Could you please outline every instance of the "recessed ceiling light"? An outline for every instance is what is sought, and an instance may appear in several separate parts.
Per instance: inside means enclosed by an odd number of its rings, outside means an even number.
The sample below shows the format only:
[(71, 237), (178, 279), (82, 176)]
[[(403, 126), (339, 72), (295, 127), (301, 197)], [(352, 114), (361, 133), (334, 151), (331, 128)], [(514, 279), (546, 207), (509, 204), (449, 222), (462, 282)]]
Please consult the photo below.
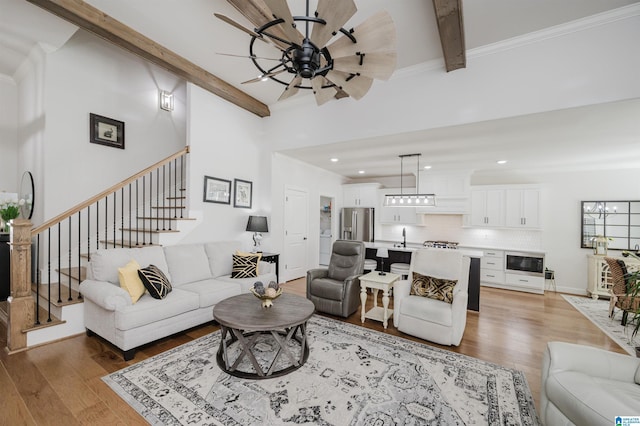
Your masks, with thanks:
[(333, 162), (337, 162), (340, 160), (337, 158), (331, 158), (330, 161)]
[(499, 160), (498, 159), (497, 164), (503, 165), (501, 164), (506, 164), (507, 162), (507, 160)]
[(359, 170), (358, 172), (359, 174), (363, 174), (366, 172), (363, 170)]
[(424, 168), (425, 169), (430, 169), (433, 167), (429, 165), (425, 165)]

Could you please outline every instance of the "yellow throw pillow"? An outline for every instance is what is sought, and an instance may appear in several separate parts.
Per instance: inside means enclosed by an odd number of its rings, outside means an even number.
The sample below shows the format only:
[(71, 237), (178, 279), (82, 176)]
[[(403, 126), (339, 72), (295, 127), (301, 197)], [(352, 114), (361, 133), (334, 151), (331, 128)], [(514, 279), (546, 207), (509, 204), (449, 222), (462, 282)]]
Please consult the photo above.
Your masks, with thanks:
[(118, 268), (119, 280), (121, 288), (125, 289), (130, 295), (133, 304), (135, 304), (145, 292), (146, 290), (141, 280), (138, 275), (138, 271), (141, 267), (135, 260), (131, 260), (128, 264), (121, 268)]
[(256, 256), (258, 256), (256, 262), (256, 275), (259, 275), (259, 263), (261, 259), (262, 255), (262, 253), (261, 252), (257, 253), (248, 252), (244, 252), (240, 250), (236, 250), (235, 255), (246, 257), (251, 256), (251, 257)]

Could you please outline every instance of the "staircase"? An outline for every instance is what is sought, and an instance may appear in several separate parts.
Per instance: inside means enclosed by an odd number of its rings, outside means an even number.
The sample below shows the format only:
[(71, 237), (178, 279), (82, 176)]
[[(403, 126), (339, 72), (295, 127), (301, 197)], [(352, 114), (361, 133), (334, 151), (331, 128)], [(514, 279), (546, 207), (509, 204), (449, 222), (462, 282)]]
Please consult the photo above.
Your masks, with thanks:
[[(79, 292), (79, 284), (86, 278), (88, 262), (96, 251), (125, 247), (140, 247), (175, 244), (180, 239), (179, 232), (193, 227), (197, 224), (197, 218), (184, 216), (187, 209), (187, 192), (185, 186), (186, 156), (190, 150), (186, 148), (145, 169), (35, 228), (31, 232), (32, 239), (31, 258), (31, 291), (34, 301), (34, 320), (20, 329), (26, 336), (26, 347), (30, 347), (84, 332), (82, 296)], [(7, 316), (0, 305), (0, 322)]]

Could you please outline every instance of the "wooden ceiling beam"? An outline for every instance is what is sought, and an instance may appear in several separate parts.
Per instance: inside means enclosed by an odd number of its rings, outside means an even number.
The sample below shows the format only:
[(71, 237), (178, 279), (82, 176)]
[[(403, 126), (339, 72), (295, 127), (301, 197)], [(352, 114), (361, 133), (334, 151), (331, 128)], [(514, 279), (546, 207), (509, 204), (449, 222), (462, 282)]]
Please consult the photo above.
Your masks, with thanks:
[(462, 8), (462, 0), (433, 0), (434, 7), (440, 39), (447, 72), (466, 67), (466, 55)]
[(261, 117), (269, 116), (270, 112), (268, 106), (195, 64), (187, 60), (85, 2), (81, 0), (26, 0), (62, 18), (83, 29), (93, 33), (106, 40), (153, 63), (194, 84), (240, 107)]

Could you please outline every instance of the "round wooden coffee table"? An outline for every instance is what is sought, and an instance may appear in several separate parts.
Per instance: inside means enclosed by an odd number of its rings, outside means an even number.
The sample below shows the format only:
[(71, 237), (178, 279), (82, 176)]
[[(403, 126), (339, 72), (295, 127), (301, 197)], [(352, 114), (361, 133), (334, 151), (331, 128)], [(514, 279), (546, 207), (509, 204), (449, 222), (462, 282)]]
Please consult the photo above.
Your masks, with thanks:
[[(313, 315), (315, 307), (312, 302), (303, 297), (285, 293), (275, 300), (271, 308), (263, 308), (260, 300), (251, 294), (244, 294), (228, 298), (215, 305), (213, 309), (213, 317), (220, 324), (222, 333), (216, 362), (222, 370), (233, 376), (252, 379), (260, 379), (281, 376), (299, 368), (308, 360), (309, 352), (307, 343), (306, 322)], [(272, 359), (265, 362), (264, 350), (261, 351), (262, 367), (256, 356), (256, 351), (262, 349), (259, 345), (263, 345), (260, 339), (269, 339), (269, 343), (274, 343), (277, 348)], [(254, 370), (249, 369), (240, 370), (241, 363), (246, 356)]]

